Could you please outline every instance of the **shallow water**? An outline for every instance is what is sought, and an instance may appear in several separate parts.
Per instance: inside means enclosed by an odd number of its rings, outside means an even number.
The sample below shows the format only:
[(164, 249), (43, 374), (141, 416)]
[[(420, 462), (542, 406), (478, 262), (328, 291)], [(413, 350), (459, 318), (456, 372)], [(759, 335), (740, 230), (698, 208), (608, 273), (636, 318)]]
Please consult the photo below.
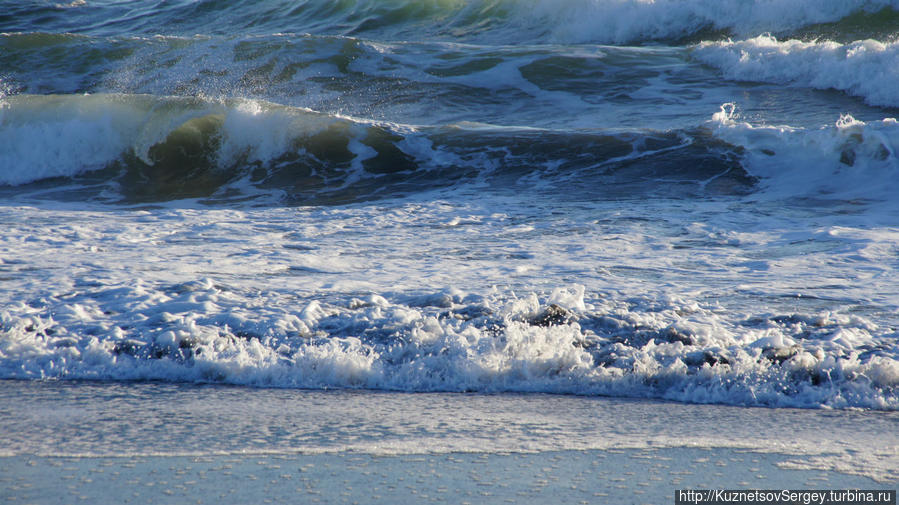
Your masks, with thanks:
[(274, 455), (247, 455), (192, 457), (58, 458), (26, 457), (0, 458), (1, 481), (8, 486), (8, 497), (35, 503), (54, 503), (59, 499), (141, 503), (208, 503), (239, 504), (265, 497), (267, 503), (357, 503), (388, 504), (409, 499), (421, 503), (444, 503), (449, 502), (495, 504), (522, 503), (663, 503), (671, 501), (676, 489), (707, 489), (714, 483), (736, 489), (748, 489), (762, 481), (778, 489), (807, 490), (890, 490), (886, 485), (858, 477), (803, 470), (784, 470), (775, 466), (783, 460), (779, 455), (750, 453), (727, 449), (698, 449), (692, 448), (601, 451), (566, 451), (514, 454), (458, 454), (373, 456), (368, 454)]
[[(1, 381), (0, 405), (17, 405), (0, 411), (0, 427), (7, 436), (0, 446), (1, 463), (16, 469), (15, 476), (46, 471), (61, 479), (60, 465), (70, 462), (81, 468), (127, 467), (126, 461), (151, 467), (199, 462), (214, 465), (232, 459), (252, 466), (254, 459), (290, 461), (291, 467), (329, 462), (342, 477), (354, 475), (352, 459), (398, 467), (384, 472), (403, 472), (409, 463), (423, 457), (456, 479), (491, 457), (500, 474), (490, 486), (494, 492), (508, 480), (531, 481), (530, 471), (516, 472), (516, 462), (525, 460), (530, 466), (563, 460), (561, 469), (593, 476), (578, 486), (584, 492), (619, 483), (629, 492), (643, 488), (667, 495), (678, 487), (741, 487), (778, 489), (782, 486), (825, 488), (878, 486), (898, 482), (896, 412), (749, 408), (625, 399), (535, 394), (468, 394), (329, 391), (151, 383)], [(661, 481), (642, 474), (623, 480), (599, 478), (637, 466), (657, 471)], [(695, 468), (697, 464), (716, 468), (712, 471)], [(119, 484), (128, 480), (124, 475), (116, 478)], [(40, 469), (29, 470), (30, 460)], [(221, 482), (221, 474), (209, 482)]]

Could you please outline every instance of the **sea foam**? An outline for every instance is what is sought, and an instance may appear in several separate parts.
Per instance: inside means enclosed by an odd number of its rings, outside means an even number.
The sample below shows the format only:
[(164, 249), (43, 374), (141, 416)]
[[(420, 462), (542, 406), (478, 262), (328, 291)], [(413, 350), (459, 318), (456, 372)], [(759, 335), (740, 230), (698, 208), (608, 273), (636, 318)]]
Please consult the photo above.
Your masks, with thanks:
[(815, 129), (786, 126), (754, 125), (742, 119), (736, 104), (725, 104), (711, 122), (715, 135), (724, 140), (747, 150), (743, 158), (744, 165), (750, 173), (761, 178), (767, 196), (779, 198), (802, 197), (866, 201), (874, 200), (891, 209), (895, 204), (892, 189), (897, 182), (899, 163), (899, 124), (895, 118), (886, 118), (879, 121), (862, 122), (849, 115), (841, 116), (835, 123)]
[(829, 41), (804, 42), (797, 40), (779, 40), (769, 35), (762, 35), (748, 40), (700, 43), (692, 50), (692, 58), (718, 68), (727, 79), (742, 81), (781, 83), (823, 89), (836, 89), (861, 98), (873, 105), (899, 107), (899, 89), (896, 85), (899, 80), (899, 43), (868, 40), (845, 44)]
[[(622, 301), (585, 298), (582, 285), (558, 289), (547, 296), (481, 297), (448, 292), (442, 307), (410, 305), (376, 296), (340, 304), (312, 300), (292, 310), (282, 299), (266, 311), (252, 310), (253, 302), (207, 280), (162, 289), (139, 283), (137, 288), (121, 286), (71, 300), (58, 299), (40, 310), (21, 303), (0, 311), (0, 374), (3, 378), (44, 379), (159, 380), (302, 388), (358, 388), (409, 391), (535, 392), (650, 397), (692, 402), (766, 406), (899, 408), (894, 390), (899, 384), (899, 365), (876, 325), (857, 316), (821, 315), (760, 318), (741, 327), (687, 300)], [(882, 349), (876, 356), (864, 352), (873, 346)]]
[(81, 172), (102, 168), (120, 155), (135, 135), (140, 123), (139, 113), (126, 107), (111, 107), (107, 104), (88, 99), (72, 100), (65, 97), (36, 97), (12, 96), (0, 99), (0, 168), (0, 184), (21, 184), (51, 177), (71, 176)]

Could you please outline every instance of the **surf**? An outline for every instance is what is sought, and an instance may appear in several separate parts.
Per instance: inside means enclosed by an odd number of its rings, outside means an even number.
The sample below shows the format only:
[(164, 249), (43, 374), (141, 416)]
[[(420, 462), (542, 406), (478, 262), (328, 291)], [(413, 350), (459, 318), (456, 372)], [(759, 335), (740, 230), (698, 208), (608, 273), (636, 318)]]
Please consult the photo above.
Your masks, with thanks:
[[(495, 187), (529, 184), (534, 188), (605, 186), (600, 192), (610, 197), (622, 194), (651, 194), (658, 190), (644, 180), (679, 181), (687, 191), (745, 191), (753, 182), (743, 174), (733, 149), (700, 130), (667, 132), (647, 130), (613, 131), (548, 130), (463, 123), (433, 127), (377, 122), (255, 100), (110, 94), (91, 95), (16, 95), (6, 98), (0, 116), (0, 164), (6, 168), (0, 175), (0, 182), (20, 193), (40, 194), (48, 188), (75, 186), (80, 199), (86, 187), (96, 187), (98, 201), (118, 193), (121, 203), (161, 202), (192, 198), (239, 202), (264, 193), (287, 204), (359, 201), (463, 185), (484, 184)], [(679, 159), (705, 160), (693, 172), (678, 169)], [(710, 185), (702, 182), (730, 174)], [(66, 191), (51, 191), (58, 196)]]
[[(655, 398), (687, 402), (777, 407), (898, 409), (899, 366), (893, 334), (861, 316), (829, 314), (770, 314), (737, 321), (686, 300), (620, 299), (585, 292), (584, 285), (561, 287), (540, 295), (466, 293), (459, 290), (413, 296), (398, 294), (338, 300), (305, 300), (299, 307), (279, 296), (263, 314), (249, 309), (243, 294), (208, 279), (174, 286), (138, 285), (87, 289), (77, 302), (50, 299), (52, 316), (20, 304), (0, 311), (0, 327), (9, 337), (0, 341), (0, 372), (5, 378), (28, 379), (156, 380), (286, 388), (326, 389), (331, 388), (421, 392), (527, 392)], [(95, 336), (88, 329), (98, 325), (108, 329)]]

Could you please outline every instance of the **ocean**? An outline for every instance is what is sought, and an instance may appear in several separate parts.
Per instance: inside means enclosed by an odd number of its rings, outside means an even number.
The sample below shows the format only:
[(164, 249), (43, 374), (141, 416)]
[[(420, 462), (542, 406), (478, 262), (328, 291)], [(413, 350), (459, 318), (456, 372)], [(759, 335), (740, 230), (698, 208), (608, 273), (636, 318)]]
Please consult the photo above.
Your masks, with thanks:
[[(53, 457), (191, 457), (234, 454), (415, 454), (536, 452), (687, 447), (775, 450), (810, 455), (804, 466), (889, 482), (899, 480), (899, 348), (899, 0), (74, 0), (0, 0), (0, 399), (3, 464)], [(181, 444), (182, 432), (151, 428), (136, 446), (99, 429), (108, 415), (130, 415), (115, 434), (155, 425), (110, 399), (133, 395), (150, 411), (202, 395), (237, 425), (246, 405), (288, 402), (299, 420), (308, 401), (320, 431), (294, 436), (287, 418), (261, 440), (203, 424), (208, 444)], [(598, 410), (613, 408), (692, 426), (677, 438), (656, 422), (636, 434), (587, 430)], [(771, 429), (794, 434), (773, 445), (759, 441), (750, 424), (767, 415), (796, 421)], [(332, 427), (326, 419), (350, 405), (365, 404), (356, 424)], [(525, 424), (528, 402), (571, 415)], [(494, 409), (515, 428), (487, 430), (477, 423)], [(373, 418), (371, 412), (402, 407), (410, 418)], [(72, 435), (74, 419), (93, 426), (90, 437)], [(35, 395), (28, 418), (16, 405)]]

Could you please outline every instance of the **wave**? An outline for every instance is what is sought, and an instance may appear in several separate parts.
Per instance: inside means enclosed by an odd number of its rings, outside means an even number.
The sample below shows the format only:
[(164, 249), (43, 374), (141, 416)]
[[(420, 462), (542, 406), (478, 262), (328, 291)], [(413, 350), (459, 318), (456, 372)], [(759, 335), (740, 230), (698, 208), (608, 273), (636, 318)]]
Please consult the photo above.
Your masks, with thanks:
[[(882, 110), (899, 100), (895, 90), (896, 44), (871, 41), (842, 44), (834, 42), (780, 42), (769, 36), (735, 42), (702, 43), (687, 47), (558, 46), (551, 45), (487, 46), (450, 43), (385, 43), (345, 37), (280, 35), (215, 37), (137, 37), (103, 38), (66, 34), (32, 33), (0, 35), (0, 94), (110, 94), (250, 99), (388, 123), (438, 126), (469, 121), (503, 125), (523, 125), (545, 129), (687, 129), (702, 123), (719, 105), (742, 93), (759, 94), (758, 86), (746, 81), (788, 83), (793, 86), (768, 93), (764, 114), (776, 121), (799, 121), (798, 126), (816, 125), (847, 111), (866, 119), (894, 114)], [(806, 88), (839, 89), (848, 96), (840, 97)], [(859, 95), (874, 106), (867, 107), (851, 95)]]
[(871, 105), (899, 107), (899, 88), (895, 84), (899, 79), (899, 42), (885, 43), (873, 40), (858, 41), (845, 44), (829, 41), (804, 42), (799, 40), (780, 41), (768, 35), (742, 41), (704, 42), (693, 48), (692, 58), (720, 69), (725, 77), (732, 80), (779, 83), (823, 89), (836, 89), (862, 98)]
[(246, 294), (205, 279), (172, 287), (140, 283), (42, 299), (41, 307), (19, 304), (0, 310), (0, 378), (37, 379), (154, 380), (220, 383), (273, 387), (326, 388), (362, 388), (407, 391), (538, 392), (661, 398), (689, 402), (764, 406), (899, 409), (899, 353), (894, 334), (858, 316), (834, 314), (763, 314), (736, 321), (687, 300), (617, 299), (586, 294), (582, 286), (563, 287), (541, 295), (471, 294), (455, 291), (414, 295), (372, 295), (342, 300), (314, 300), (281, 302), (270, 299), (263, 310)]
[(666, 129), (699, 122), (723, 101), (715, 98), (696, 114), (695, 100), (718, 94), (719, 78), (701, 65), (689, 62), (685, 48), (645, 48), (598, 46), (571, 47), (531, 45), (497, 46), (434, 42), (412, 43), (386, 43), (346, 37), (291, 35), (204, 37), (98, 37), (66, 34), (32, 33), (0, 35), (0, 83), (8, 94), (108, 94), (248, 98), (331, 113), (395, 123), (437, 126), (468, 121), (505, 125), (523, 125), (547, 129), (647, 128)]
[(598, 198), (635, 194), (677, 194), (678, 186), (688, 193), (728, 193), (746, 191), (751, 185), (730, 147), (701, 131), (560, 131), (461, 123), (431, 128), (366, 121), (254, 100), (227, 100), (139, 95), (16, 95), (5, 98), (0, 113), (0, 179), (16, 195), (48, 193), (58, 198), (68, 186), (77, 198), (84, 198), (87, 187), (96, 187), (94, 198), (100, 201), (147, 202), (196, 198), (235, 201), (267, 194), (281, 203), (341, 203), (427, 191), (461, 184), (513, 188), (523, 183), (532, 189), (580, 189)]
[[(258, 98), (279, 103), (368, 118), (389, 118), (403, 123), (426, 115), (431, 124), (470, 120), (507, 124), (510, 113), (523, 119), (511, 123), (546, 126), (548, 115), (539, 108), (568, 109), (599, 106), (642, 90), (655, 108), (662, 100), (675, 104), (696, 93), (677, 73), (665, 73), (684, 58), (681, 49), (592, 47), (576, 48), (531, 45), (509, 46), (481, 46), (434, 42), (412, 43), (386, 43), (346, 37), (278, 34), (261, 36), (192, 37), (98, 37), (68, 34), (26, 33), (0, 35), (0, 80), (7, 94), (60, 94), (107, 93)], [(661, 79), (668, 89), (663, 93), (649, 89)]]
[(6, 1), (1, 3), (0, 32), (54, 31), (110, 36), (126, 33), (148, 35), (224, 35), (238, 32), (248, 34), (303, 33), (368, 37), (383, 40), (455, 40), (496, 44), (515, 44), (525, 40), (542, 43), (634, 43), (688, 39), (708, 35), (750, 36), (765, 32), (789, 33), (811, 26), (838, 22), (846, 18), (877, 24), (876, 13), (899, 9), (897, 0), (754, 0), (662, 0), (651, 2), (639, 0), (395, 0), (387, 2), (379, 0), (332, 1), (326, 0), (248, 2), (244, 0), (190, 2), (183, 0), (167, 3), (165, 8), (140, 2), (116, 2), (111, 4), (47, 5), (40, 9), (24, 8), (18, 2)]
[(5, 98), (0, 106), (0, 185), (3, 194), (22, 198), (83, 199), (112, 203), (141, 203), (199, 199), (210, 204), (241, 203), (291, 205), (347, 203), (457, 188), (491, 188), (496, 191), (562, 192), (587, 199), (651, 196), (667, 197), (753, 194), (773, 198), (806, 197), (889, 203), (899, 164), (899, 126), (894, 119), (863, 122), (846, 115), (830, 126), (819, 128), (755, 125), (741, 118), (737, 105), (728, 104), (706, 124), (678, 130), (556, 130), (499, 126), (464, 122), (440, 126), (417, 126), (364, 120), (250, 99), (114, 95), (16, 95)]
[(713, 117), (711, 124), (717, 137), (741, 148), (743, 165), (747, 172), (758, 179), (762, 188), (761, 194), (776, 198), (819, 198), (852, 202), (876, 202), (881, 205), (896, 206), (893, 189), (899, 181), (899, 122), (894, 118), (868, 122), (860, 121), (846, 114), (833, 124), (816, 129), (751, 124), (742, 118), (737, 104), (726, 104)]
[(749, 1), (737, 0), (693, 0), (689, 1), (667, 0), (648, 2), (637, 0), (594, 1), (590, 0), (572, 1), (559, 3), (549, 0), (535, 1), (534, 10), (551, 28), (549, 38), (558, 42), (628, 44), (656, 41), (671, 42), (691, 42), (710, 38), (717, 39), (730, 36), (744, 37), (766, 32), (791, 33), (826, 23), (835, 23), (847, 18), (856, 19), (867, 14), (878, 13), (882, 16), (899, 8), (899, 2), (892, 0), (878, 0), (832, 1), (804, 0)]
[(896, 28), (899, 24), (899, 12), (895, 5), (881, 10), (863, 9), (836, 21), (813, 24), (788, 33), (784, 32), (780, 33), (781, 38), (794, 38), (806, 41), (821, 40), (827, 40), (845, 43), (868, 39), (884, 41), (895, 41), (899, 35)]

